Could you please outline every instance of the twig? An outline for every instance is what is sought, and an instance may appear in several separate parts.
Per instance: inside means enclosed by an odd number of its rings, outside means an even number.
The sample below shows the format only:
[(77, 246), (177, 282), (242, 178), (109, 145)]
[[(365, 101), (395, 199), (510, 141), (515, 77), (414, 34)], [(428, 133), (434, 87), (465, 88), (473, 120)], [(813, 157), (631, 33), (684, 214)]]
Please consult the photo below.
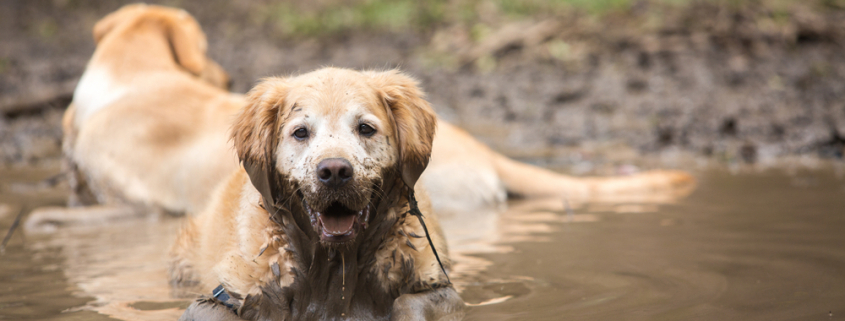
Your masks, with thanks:
[(5, 252), (6, 246), (10, 239), (13, 233), (19, 224), (24, 212), (25, 208), (26, 207), (22, 205), (15, 219), (9, 229), (1, 244), (0, 245), (0, 254), (5, 254)]

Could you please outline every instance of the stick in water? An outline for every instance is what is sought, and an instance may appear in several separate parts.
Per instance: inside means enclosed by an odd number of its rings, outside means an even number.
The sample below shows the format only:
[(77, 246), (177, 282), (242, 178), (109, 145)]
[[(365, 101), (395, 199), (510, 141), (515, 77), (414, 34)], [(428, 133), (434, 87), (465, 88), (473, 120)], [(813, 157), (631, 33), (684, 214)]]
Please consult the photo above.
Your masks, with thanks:
[(9, 229), (1, 244), (0, 245), (0, 254), (4, 254), (5, 252), (6, 246), (10, 239), (13, 233), (19, 224), (22, 217), (25, 209), (22, 205), (15, 219)]

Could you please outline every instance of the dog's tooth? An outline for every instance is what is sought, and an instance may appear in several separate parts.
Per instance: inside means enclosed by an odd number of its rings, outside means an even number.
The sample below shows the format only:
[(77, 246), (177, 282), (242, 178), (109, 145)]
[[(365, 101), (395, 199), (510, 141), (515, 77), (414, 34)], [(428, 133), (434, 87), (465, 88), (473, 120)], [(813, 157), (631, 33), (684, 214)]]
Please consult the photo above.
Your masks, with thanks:
[(321, 213), (319, 212), (313, 212), (310, 217), (311, 218), (312, 226), (318, 227), (323, 225), (320, 219), (321, 215)]
[(362, 215), (363, 217), (363, 221), (361, 224), (364, 229), (366, 229), (368, 226), (369, 212), (370, 214), (370, 208), (369, 203), (359, 214), (359, 219)]

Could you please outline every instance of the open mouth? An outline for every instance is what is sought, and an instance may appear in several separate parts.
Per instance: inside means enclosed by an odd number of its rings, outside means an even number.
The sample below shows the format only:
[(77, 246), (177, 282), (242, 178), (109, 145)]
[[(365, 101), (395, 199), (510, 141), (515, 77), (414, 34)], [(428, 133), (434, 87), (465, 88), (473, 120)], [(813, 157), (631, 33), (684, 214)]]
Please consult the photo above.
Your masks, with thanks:
[(304, 204), (311, 218), (311, 222), (320, 235), (321, 241), (332, 242), (345, 242), (354, 239), (358, 227), (366, 228), (369, 217), (370, 207), (369, 205), (360, 210), (354, 210), (347, 207), (339, 202), (333, 202), (325, 209), (321, 211), (313, 211), (306, 201)]

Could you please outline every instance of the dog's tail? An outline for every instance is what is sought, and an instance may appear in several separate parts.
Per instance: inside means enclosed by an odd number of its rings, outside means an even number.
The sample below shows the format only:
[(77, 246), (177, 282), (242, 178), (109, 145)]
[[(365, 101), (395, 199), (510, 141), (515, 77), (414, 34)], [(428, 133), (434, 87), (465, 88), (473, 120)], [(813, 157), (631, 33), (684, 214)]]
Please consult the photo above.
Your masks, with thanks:
[(674, 199), (688, 195), (694, 189), (696, 182), (695, 178), (683, 171), (664, 170), (657, 170), (626, 176), (604, 177), (572, 177), (510, 159), (498, 153), (493, 153), (495, 168), (508, 193), (524, 197), (560, 197), (572, 200), (584, 201), (589, 200), (606, 200), (616, 197), (625, 197), (629, 199), (657, 200)]

